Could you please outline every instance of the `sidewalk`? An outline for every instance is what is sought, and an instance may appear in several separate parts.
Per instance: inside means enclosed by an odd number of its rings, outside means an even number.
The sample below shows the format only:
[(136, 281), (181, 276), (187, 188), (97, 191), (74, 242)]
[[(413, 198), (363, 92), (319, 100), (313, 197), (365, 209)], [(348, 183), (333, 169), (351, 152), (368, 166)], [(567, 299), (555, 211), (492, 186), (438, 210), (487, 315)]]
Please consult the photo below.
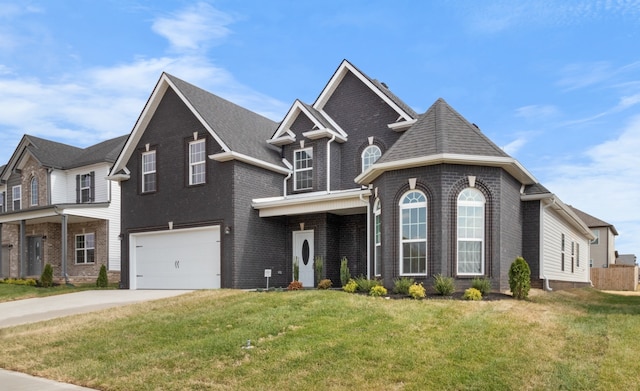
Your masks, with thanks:
[[(0, 303), (0, 329), (19, 325), (47, 320), (55, 318), (96, 311), (103, 309), (176, 296), (190, 292), (186, 290), (94, 290), (40, 298), (36, 298)], [(21, 373), (0, 369), (0, 390), (23, 391), (41, 390), (54, 391), (91, 391), (91, 389), (36, 377)]]

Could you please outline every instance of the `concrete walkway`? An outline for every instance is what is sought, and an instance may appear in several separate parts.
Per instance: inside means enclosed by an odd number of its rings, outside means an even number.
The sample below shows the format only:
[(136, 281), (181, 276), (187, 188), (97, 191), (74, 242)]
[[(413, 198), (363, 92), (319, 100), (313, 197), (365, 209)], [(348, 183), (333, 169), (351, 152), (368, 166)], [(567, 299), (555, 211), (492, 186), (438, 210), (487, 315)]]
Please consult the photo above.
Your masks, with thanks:
[[(78, 314), (91, 312), (113, 307), (177, 296), (191, 291), (183, 290), (97, 290), (95, 291), (87, 291), (40, 298), (36, 298), (0, 303), (0, 328), (4, 328)], [(0, 369), (0, 390), (25, 391), (37, 390), (68, 391), (91, 390), (91, 389), (53, 381), (15, 372)]]

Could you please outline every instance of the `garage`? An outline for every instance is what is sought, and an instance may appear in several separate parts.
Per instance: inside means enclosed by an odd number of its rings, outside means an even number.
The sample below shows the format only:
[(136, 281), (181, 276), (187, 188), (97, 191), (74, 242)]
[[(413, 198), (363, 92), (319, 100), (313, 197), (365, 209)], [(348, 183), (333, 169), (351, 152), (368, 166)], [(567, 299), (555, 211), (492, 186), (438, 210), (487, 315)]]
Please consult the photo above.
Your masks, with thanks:
[(220, 226), (209, 226), (205, 227), (186, 229), (175, 229), (167, 231), (130, 234), (130, 289), (213, 289), (220, 288)]

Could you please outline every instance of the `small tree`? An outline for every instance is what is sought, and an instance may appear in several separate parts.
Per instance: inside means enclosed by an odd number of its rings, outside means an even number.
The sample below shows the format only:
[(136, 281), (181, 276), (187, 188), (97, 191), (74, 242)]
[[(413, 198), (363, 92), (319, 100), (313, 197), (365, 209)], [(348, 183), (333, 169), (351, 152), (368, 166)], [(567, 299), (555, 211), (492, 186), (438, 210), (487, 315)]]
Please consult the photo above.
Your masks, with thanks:
[(293, 281), (298, 281), (299, 279), (299, 263), (297, 255), (294, 259), (293, 264)]
[(343, 257), (341, 261), (340, 272), (340, 276), (341, 284), (343, 287), (348, 283), (351, 278), (350, 271), (348, 265), (348, 261), (346, 257)]
[(54, 286), (53, 285), (53, 269), (51, 265), (52, 264), (47, 263), (44, 268), (43, 272), (42, 272), (40, 280), (42, 287), (46, 287), (46, 288)]
[(314, 263), (315, 277), (316, 285), (317, 287), (319, 283), (323, 278), (324, 264), (323, 257), (317, 255), (314, 259)]
[(520, 300), (527, 299), (530, 288), (530, 279), (531, 273), (530, 268), (526, 261), (521, 257), (517, 257), (510, 267), (509, 272), (509, 285), (514, 298)]
[(96, 286), (101, 288), (105, 288), (108, 287), (108, 280), (106, 266), (103, 264), (100, 269), (98, 278), (97, 278), (96, 282)]

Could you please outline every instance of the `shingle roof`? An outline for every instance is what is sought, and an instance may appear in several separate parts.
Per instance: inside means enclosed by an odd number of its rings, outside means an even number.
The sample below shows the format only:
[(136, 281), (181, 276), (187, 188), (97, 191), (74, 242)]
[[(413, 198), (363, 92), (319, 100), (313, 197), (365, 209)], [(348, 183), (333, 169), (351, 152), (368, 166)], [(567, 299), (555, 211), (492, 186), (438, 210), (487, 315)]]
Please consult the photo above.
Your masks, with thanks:
[(613, 225), (584, 212), (570, 205), (568, 205), (579, 218), (590, 228), (607, 227), (611, 229), (615, 236), (619, 234)]
[(545, 187), (541, 184), (540, 183), (536, 183), (536, 184), (526, 186), (524, 192), (525, 195), (550, 194), (552, 193)]
[(427, 156), (441, 154), (456, 154), (495, 157), (510, 157), (506, 153), (485, 136), (476, 126), (470, 123), (443, 100), (441, 97), (423, 114), (419, 118), (415, 124), (405, 132), (381, 158), (378, 162), (383, 163)]
[(271, 163), (281, 165), (279, 153), (273, 150), (265, 141), (271, 137), (277, 127), (278, 123), (215, 95), (169, 74), (165, 74), (169, 79), (207, 123), (221, 140), (233, 151)]
[(336, 130), (324, 116), (316, 109), (310, 105), (300, 101), (301, 104), (313, 115), (316, 120), (322, 124), (325, 128), (330, 129), (335, 131)]

